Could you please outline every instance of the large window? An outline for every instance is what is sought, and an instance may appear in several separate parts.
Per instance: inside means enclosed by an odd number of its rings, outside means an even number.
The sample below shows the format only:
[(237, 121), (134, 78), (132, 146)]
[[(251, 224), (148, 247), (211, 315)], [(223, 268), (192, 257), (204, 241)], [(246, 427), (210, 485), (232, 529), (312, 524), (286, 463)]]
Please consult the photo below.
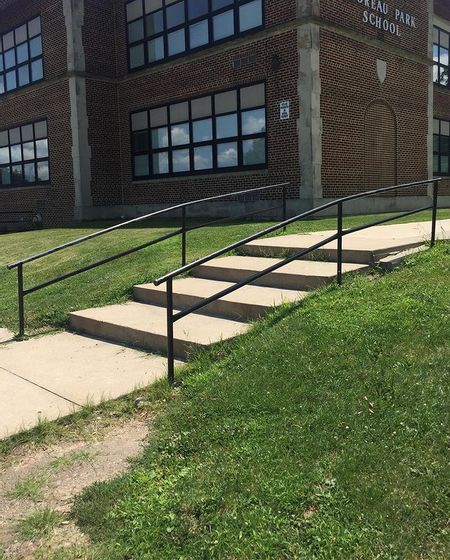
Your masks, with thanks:
[(131, 114), (131, 126), (133, 161), (133, 179), (155, 178), (160, 176), (219, 172), (243, 169), (266, 167), (266, 129), (265, 84), (258, 84), (245, 87), (135, 113)]
[(40, 16), (4, 34), (0, 38), (0, 95), (12, 91), (43, 79), (43, 67), (41, 25)]
[(450, 175), (450, 170), (449, 164), (450, 158), (450, 122), (444, 120), (434, 119), (434, 140), (433, 144), (434, 160), (434, 173), (437, 175)]
[(126, 5), (129, 69), (134, 70), (150, 65), (223, 41), (259, 28), (263, 27), (263, 0), (133, 0)]
[(449, 62), (450, 34), (440, 28), (434, 27), (433, 44), (434, 75), (433, 78), (435, 83), (445, 86), (449, 86), (450, 82), (449, 77)]
[(0, 188), (5, 188), (21, 186), (28, 186), (49, 183), (50, 179), (47, 122), (44, 120), (9, 129), (0, 132)]

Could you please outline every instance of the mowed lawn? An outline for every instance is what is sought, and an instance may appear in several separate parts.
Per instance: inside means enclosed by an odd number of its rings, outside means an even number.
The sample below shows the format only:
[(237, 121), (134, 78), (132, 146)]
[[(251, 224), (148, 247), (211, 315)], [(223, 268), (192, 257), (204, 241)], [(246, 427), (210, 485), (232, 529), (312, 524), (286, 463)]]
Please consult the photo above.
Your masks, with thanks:
[(450, 268), (450, 244), (441, 242), (435, 249), (413, 256), (400, 269), (375, 280), (368, 277), (348, 278), (341, 289), (333, 285), (310, 296), (301, 305), (285, 307), (256, 325), (250, 333), (212, 353), (201, 354), (184, 372), (181, 392), (158, 417), (142, 459), (129, 472), (115, 481), (94, 485), (77, 500), (72, 514), (94, 543), (84, 551), (61, 551), (55, 558), (167, 560), (442, 560), (450, 558), (449, 494)]
[[(26, 297), (26, 324), (28, 333), (66, 326), (68, 312), (94, 306), (98, 306), (125, 301), (130, 298), (134, 284), (150, 281), (180, 265), (180, 238), (174, 238), (160, 244), (47, 288)], [(162, 223), (120, 230), (24, 266), (25, 283), (28, 287), (138, 245), (162, 235), (176, 226)], [(0, 327), (6, 327), (17, 333), (17, 273), (6, 269), (7, 264), (95, 231), (106, 224), (87, 227), (52, 229), (0, 236)], [(246, 223), (211, 227), (191, 232), (188, 237), (188, 258), (193, 260), (267, 227), (270, 223)], [(300, 222), (289, 227), (288, 233), (335, 229), (337, 221), (333, 218)], [(357, 216), (346, 219), (345, 225), (351, 226), (371, 221), (372, 216)], [(408, 219), (414, 221), (431, 219), (428, 212)], [(440, 218), (450, 217), (450, 210), (440, 210)]]

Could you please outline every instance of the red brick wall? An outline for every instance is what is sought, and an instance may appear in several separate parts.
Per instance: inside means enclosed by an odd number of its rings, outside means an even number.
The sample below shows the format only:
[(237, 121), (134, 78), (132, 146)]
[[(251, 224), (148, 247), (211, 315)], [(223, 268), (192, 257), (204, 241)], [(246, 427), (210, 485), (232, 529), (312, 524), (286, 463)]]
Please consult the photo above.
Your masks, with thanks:
[(67, 222), (73, 220), (74, 192), (72, 158), (72, 140), (68, 83), (65, 77), (67, 72), (66, 33), (61, 0), (27, 0), (27, 2), (15, 2), (6, 7), (6, 2), (0, 3), (0, 34), (7, 31), (38, 15), (41, 17), (44, 58), (44, 81), (16, 91), (0, 97), (0, 129), (6, 129), (42, 119), (48, 118), (51, 186), (44, 186), (0, 189), (0, 210), (41, 210), (46, 224)]
[[(399, 38), (384, 32), (379, 32), (362, 21), (362, 13), (366, 8), (355, 0), (326, 0), (321, 3), (323, 17), (349, 28), (350, 37), (322, 29), (320, 59), (322, 89), (321, 110), (323, 121), (323, 156), (322, 181), (324, 197), (336, 197), (375, 188), (373, 170), (374, 163), (367, 145), (367, 109), (373, 102), (382, 102), (393, 112), (396, 128), (391, 121), (387, 130), (380, 130), (386, 154), (378, 150), (373, 156), (384, 168), (379, 173), (380, 186), (386, 186), (387, 177), (396, 177), (398, 184), (428, 178), (427, 136), (428, 132), (428, 89), (429, 69), (425, 59), (428, 53), (428, 17), (426, 11), (426, 2), (420, 1), (408, 2), (407, 11), (416, 17), (417, 28), (413, 30), (401, 25)], [(383, 84), (377, 78), (377, 58), (387, 62), (387, 76)], [(395, 21), (392, 9), (404, 7), (404, 2), (391, 2), (388, 18)], [(380, 48), (367, 44), (365, 37), (381, 40)], [(416, 61), (408, 55), (408, 51), (423, 57), (425, 62)], [(392, 169), (392, 149), (395, 153), (395, 174)], [(389, 48), (394, 46), (402, 48), (397, 55)]]
[[(298, 74), (298, 62), (295, 30), (270, 38), (252, 41), (251, 35), (237, 42), (229, 41), (218, 47), (212, 47), (199, 52), (195, 57), (184, 57), (160, 66), (129, 74), (127, 64), (125, 0), (116, 0), (115, 4), (117, 72), (119, 79), (116, 96), (113, 85), (88, 80), (89, 137), (92, 153), (92, 190), (94, 205), (170, 203), (278, 182), (287, 178), (298, 187), (299, 181), (298, 144), (296, 130), (296, 120), (298, 116), (297, 84)], [(267, 81), (269, 166), (267, 171), (205, 175), (194, 177), (133, 182), (130, 143), (129, 114), (135, 110), (232, 88), (259, 81)], [(296, 18), (296, 0), (284, 0), (282, 11), (278, 1), (266, 0), (265, 13), (266, 29)], [(101, 33), (108, 35), (107, 41), (111, 39), (110, 15), (105, 22), (93, 0), (86, 0), (86, 23), (98, 19), (103, 23)], [(87, 70), (111, 75), (103, 54), (92, 51), (93, 60), (88, 63)], [(291, 99), (291, 120), (280, 124), (278, 102), (283, 99)], [(232, 66), (233, 59), (256, 54), (256, 64), (237, 69)], [(282, 60), (282, 69), (275, 73), (271, 67), (272, 56), (276, 53)], [(97, 39), (86, 28), (83, 39), (94, 45)], [(114, 120), (114, 104), (118, 107), (118, 124)]]

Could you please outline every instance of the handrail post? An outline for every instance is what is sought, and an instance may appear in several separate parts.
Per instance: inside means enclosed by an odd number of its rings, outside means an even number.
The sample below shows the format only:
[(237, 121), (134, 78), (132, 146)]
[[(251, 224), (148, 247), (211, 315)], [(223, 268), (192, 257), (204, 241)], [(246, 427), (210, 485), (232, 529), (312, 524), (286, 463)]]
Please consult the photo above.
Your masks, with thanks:
[(17, 268), (18, 282), (18, 302), (19, 324), (19, 337), (23, 337), (25, 333), (25, 327), (24, 304), (24, 300), (23, 277), (23, 264), (19, 264)]
[(338, 236), (337, 241), (337, 281), (340, 286), (342, 283), (342, 276), (343, 254), (343, 203), (339, 201), (338, 205), (337, 222), (337, 232)]
[[(283, 222), (286, 221), (287, 217), (287, 186), (285, 185), (283, 185)], [(283, 227), (283, 232), (286, 232), (286, 226)]]
[(174, 340), (173, 327), (174, 323), (173, 316), (173, 280), (170, 278), (167, 282), (166, 286), (167, 302), (167, 345), (168, 367), (168, 381), (171, 386), (174, 384)]
[(432, 218), (432, 222), (431, 243), (431, 247), (435, 247), (436, 237), (437, 215), (438, 199), (438, 195), (439, 181), (435, 181), (433, 184), (433, 195)]
[(186, 266), (186, 241), (187, 243), (186, 234), (186, 208), (184, 205), (182, 208), (182, 266)]

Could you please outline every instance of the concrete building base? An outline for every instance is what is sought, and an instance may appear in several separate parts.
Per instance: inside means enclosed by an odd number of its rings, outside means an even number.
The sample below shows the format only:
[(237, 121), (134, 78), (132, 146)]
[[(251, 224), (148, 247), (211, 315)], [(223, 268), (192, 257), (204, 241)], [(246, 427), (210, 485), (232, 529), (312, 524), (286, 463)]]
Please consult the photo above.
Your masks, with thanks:
[[(213, 219), (232, 216), (238, 220), (257, 212), (261, 212), (255, 216), (251, 216), (251, 220), (265, 219), (282, 220), (281, 201), (269, 200), (257, 200), (245, 202), (230, 201), (206, 203), (193, 206), (188, 209), (188, 216)], [(344, 210), (346, 215), (373, 214), (408, 211), (433, 204), (430, 196), (391, 196), (389, 197), (374, 197), (352, 200), (345, 204)], [(83, 221), (131, 219), (158, 211), (169, 207), (161, 203), (152, 205), (127, 205), (88, 207), (83, 209)], [(297, 215), (335, 200), (330, 198), (324, 198), (311, 201), (299, 199), (293, 200), (288, 200), (287, 208), (289, 217)], [(439, 208), (450, 208), (450, 196), (444, 196), (439, 198)], [(336, 206), (318, 213), (316, 217), (331, 216), (336, 215)], [(161, 216), (161, 219), (175, 219), (180, 217), (181, 213), (179, 210)]]

